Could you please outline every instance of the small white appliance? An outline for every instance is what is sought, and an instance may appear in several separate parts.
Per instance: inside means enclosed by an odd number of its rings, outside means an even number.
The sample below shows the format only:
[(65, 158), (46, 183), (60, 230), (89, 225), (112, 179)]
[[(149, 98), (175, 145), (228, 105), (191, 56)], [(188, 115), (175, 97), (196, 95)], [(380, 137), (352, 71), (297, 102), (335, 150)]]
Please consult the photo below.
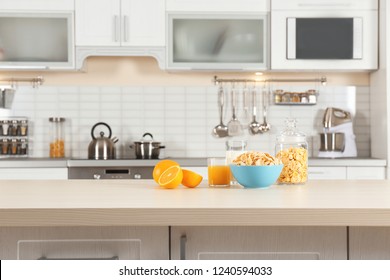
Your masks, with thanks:
[(326, 109), (324, 114), (323, 121), (324, 133), (320, 134), (321, 143), (320, 150), (318, 157), (332, 158), (347, 157), (357, 157), (357, 150), (355, 138), (356, 138), (353, 131), (353, 126), (351, 114), (348, 112), (338, 108), (330, 108), (332, 107)]

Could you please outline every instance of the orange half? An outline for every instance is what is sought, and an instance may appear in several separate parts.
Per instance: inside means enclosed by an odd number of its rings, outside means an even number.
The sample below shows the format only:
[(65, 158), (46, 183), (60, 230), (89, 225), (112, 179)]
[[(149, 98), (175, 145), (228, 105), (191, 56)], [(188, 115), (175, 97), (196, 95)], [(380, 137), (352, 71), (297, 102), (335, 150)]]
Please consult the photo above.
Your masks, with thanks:
[(164, 171), (158, 179), (157, 183), (161, 186), (165, 188), (174, 188), (178, 187), (181, 183), (183, 178), (183, 173), (180, 167), (178, 166), (171, 166)]
[(182, 184), (187, 187), (191, 188), (195, 188), (196, 187), (200, 184), (203, 179), (203, 177), (199, 174), (195, 172), (188, 170), (182, 169), (183, 175)]
[(180, 165), (176, 162), (171, 160), (160, 160), (155, 166), (153, 170), (153, 178), (157, 184), (158, 182), (158, 180), (164, 171), (173, 166), (178, 166)]

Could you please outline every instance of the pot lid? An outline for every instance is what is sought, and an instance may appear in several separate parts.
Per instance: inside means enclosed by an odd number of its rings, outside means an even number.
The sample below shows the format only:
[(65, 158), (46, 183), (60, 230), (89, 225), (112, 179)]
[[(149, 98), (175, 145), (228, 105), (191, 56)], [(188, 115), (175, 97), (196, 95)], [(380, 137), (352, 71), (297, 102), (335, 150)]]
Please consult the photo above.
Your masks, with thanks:
[[(147, 132), (148, 133), (144, 133), (141, 140), (140, 141), (136, 141), (133, 143), (138, 144), (150, 143), (155, 144), (159, 144), (162, 142), (158, 142), (154, 141), (152, 134)], [(148, 136), (152, 139), (148, 141), (149, 140), (145, 140), (145, 137)]]

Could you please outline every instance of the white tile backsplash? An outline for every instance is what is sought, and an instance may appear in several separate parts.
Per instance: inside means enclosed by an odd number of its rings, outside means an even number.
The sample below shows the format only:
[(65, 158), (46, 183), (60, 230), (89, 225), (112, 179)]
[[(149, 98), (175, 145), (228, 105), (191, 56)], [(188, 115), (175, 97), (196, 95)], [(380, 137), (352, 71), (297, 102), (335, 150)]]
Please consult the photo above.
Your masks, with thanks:
[[(213, 127), (219, 123), (219, 110), (217, 104), (217, 87), (187, 87), (177, 86), (161, 87), (155, 86), (151, 87), (83, 86), (65, 86), (61, 87), (43, 86), (37, 89), (20, 86), (15, 96), (12, 110), (0, 110), (1, 115), (27, 116), (30, 121), (30, 157), (47, 157), (49, 144), (49, 116), (62, 116), (66, 118), (66, 156), (71, 157), (87, 157), (87, 149), (91, 138), (90, 134), (92, 126), (99, 121), (107, 122), (112, 128), (113, 135), (118, 137), (118, 156), (123, 157), (135, 156), (129, 146), (132, 142), (140, 140), (145, 131), (152, 133), (155, 141), (160, 141), (167, 147), (161, 151), (161, 157), (193, 157), (224, 156), (226, 139), (214, 138), (211, 134)], [(272, 129), (267, 133), (253, 136), (249, 135), (247, 126), (251, 120), (251, 106), (245, 114), (242, 89), (237, 88), (237, 115), (243, 126), (244, 135), (239, 138), (248, 140), (248, 149), (265, 151), (273, 153), (276, 136), (283, 128), (286, 117), (297, 117), (299, 129), (307, 134), (311, 155), (316, 157), (319, 147), (319, 134), (322, 130), (322, 117), (326, 107), (338, 107), (350, 111), (354, 118), (354, 126), (359, 156), (366, 157), (370, 156), (370, 126), (369, 87), (333, 86), (321, 87), (317, 106), (277, 106), (270, 104), (268, 118)], [(232, 113), (230, 88), (225, 88), (225, 106), (223, 112), (225, 125), (231, 119)], [(257, 88), (257, 121), (263, 122), (261, 88)], [(297, 86), (284, 86), (280, 83), (277, 88), (294, 91), (305, 90), (308, 88)], [(246, 96), (251, 100), (251, 94)]]

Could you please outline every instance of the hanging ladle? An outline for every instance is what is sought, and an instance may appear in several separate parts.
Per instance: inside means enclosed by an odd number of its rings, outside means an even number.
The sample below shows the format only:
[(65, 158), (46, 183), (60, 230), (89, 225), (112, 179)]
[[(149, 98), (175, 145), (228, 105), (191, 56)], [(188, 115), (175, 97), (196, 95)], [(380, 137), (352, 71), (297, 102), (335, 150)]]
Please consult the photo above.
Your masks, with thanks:
[(212, 135), (219, 138), (222, 137), (227, 137), (228, 135), (228, 127), (224, 124), (223, 123), (223, 117), (224, 97), (224, 91), (222, 86), (221, 84), (218, 90), (218, 102), (220, 117), (220, 123), (216, 126), (213, 128)]
[(252, 105), (253, 112), (252, 121), (249, 125), (249, 133), (253, 135), (260, 133), (262, 133), (261, 126), (262, 125), (258, 122), (256, 120), (257, 109), (256, 104), (256, 90), (255, 85), (252, 90)]

